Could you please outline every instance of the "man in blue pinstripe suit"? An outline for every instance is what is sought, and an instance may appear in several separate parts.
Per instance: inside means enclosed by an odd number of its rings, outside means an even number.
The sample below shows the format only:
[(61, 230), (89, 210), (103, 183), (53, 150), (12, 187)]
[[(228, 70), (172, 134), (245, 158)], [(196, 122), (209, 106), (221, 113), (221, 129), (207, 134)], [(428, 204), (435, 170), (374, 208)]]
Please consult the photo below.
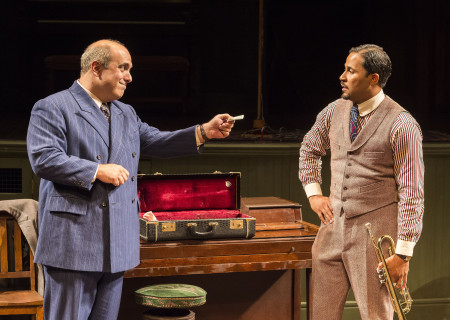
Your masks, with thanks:
[(120, 303), (124, 271), (134, 267), (139, 263), (139, 238), (137, 184), (136, 178), (140, 153), (158, 157), (168, 157), (198, 153), (203, 143), (210, 138), (222, 138), (228, 136), (233, 124), (228, 114), (217, 115), (207, 123), (171, 132), (161, 131), (142, 122), (132, 107), (119, 101), (131, 79), (132, 58), (124, 45), (114, 40), (100, 40), (88, 46), (81, 58), (81, 76), (69, 89), (59, 92), (37, 102), (33, 108), (28, 129), (27, 146), (30, 162), (34, 172), (40, 177), (39, 222), (39, 235), (35, 258), (36, 262), (44, 265), (46, 285), (44, 295), (44, 316), (46, 320), (75, 319), (116, 319)]

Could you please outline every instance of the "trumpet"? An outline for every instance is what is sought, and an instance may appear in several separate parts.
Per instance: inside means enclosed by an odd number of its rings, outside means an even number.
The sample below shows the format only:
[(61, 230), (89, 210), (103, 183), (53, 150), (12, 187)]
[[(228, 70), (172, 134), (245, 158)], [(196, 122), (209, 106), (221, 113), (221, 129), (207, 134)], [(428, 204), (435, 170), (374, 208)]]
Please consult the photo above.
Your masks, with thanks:
[(380, 279), (380, 283), (384, 283), (388, 291), (394, 310), (397, 315), (399, 320), (406, 320), (405, 314), (406, 314), (410, 311), (413, 301), (410, 295), (408, 288), (403, 289), (399, 289), (395, 287), (390, 276), (389, 271), (387, 267), (382, 248), (382, 244), (384, 240), (388, 241), (390, 244), (389, 249), (388, 247), (389, 256), (392, 256), (395, 252), (395, 244), (393, 239), (388, 235), (384, 235), (379, 238), (377, 243), (376, 243), (371, 231), (371, 224), (366, 222), (365, 226), (367, 229), (374, 247), (378, 261), (382, 264), (382, 268), (377, 271)]

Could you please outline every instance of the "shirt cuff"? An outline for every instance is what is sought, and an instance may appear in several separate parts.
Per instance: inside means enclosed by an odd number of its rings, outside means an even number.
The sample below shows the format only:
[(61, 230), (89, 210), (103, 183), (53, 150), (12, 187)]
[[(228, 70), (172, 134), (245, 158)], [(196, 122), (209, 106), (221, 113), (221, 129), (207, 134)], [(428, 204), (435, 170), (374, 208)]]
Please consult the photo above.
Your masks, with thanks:
[(305, 192), (308, 198), (315, 195), (322, 195), (322, 191), (319, 183), (310, 183), (304, 187)]
[(91, 182), (92, 183), (94, 183), (96, 179), (99, 167), (99, 165), (98, 165), (94, 176)]
[(413, 251), (414, 247), (416, 244), (415, 242), (405, 241), (399, 239), (397, 242), (396, 249), (396, 254), (399, 254), (407, 256), (413, 256)]

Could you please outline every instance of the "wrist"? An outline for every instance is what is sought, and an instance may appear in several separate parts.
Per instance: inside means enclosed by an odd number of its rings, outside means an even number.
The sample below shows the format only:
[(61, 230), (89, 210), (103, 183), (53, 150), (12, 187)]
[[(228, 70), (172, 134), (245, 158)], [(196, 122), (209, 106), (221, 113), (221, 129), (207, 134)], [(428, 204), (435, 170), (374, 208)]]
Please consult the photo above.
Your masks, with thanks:
[(202, 123), (201, 125), (200, 123), (199, 129), (200, 127), (200, 132), (201, 136), (204, 141), (204, 142), (208, 142), (210, 140), (207, 136)]
[(397, 256), (406, 262), (410, 261), (411, 260), (411, 256), (404, 255), (400, 254), (396, 254)]

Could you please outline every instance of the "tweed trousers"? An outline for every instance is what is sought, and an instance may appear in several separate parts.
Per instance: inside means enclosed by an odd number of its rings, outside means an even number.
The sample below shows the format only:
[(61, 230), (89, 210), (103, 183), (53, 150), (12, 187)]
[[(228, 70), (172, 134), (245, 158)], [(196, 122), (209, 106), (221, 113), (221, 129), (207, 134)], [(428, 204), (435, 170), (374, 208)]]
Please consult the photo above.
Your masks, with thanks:
[(380, 284), (376, 270), (378, 263), (375, 251), (365, 225), (369, 221), (372, 226), (372, 231), (377, 240), (380, 235), (389, 234), (396, 242), (397, 234), (397, 219), (398, 211), (397, 202), (362, 215), (347, 219), (342, 209), (339, 213), (334, 212), (334, 223), (325, 225), (321, 225), (312, 248), (312, 280), (311, 284), (312, 304), (312, 320), (337, 320), (342, 319), (343, 310), (350, 286), (353, 290), (362, 320), (388, 320), (393, 319), (393, 308), (385, 285)]

